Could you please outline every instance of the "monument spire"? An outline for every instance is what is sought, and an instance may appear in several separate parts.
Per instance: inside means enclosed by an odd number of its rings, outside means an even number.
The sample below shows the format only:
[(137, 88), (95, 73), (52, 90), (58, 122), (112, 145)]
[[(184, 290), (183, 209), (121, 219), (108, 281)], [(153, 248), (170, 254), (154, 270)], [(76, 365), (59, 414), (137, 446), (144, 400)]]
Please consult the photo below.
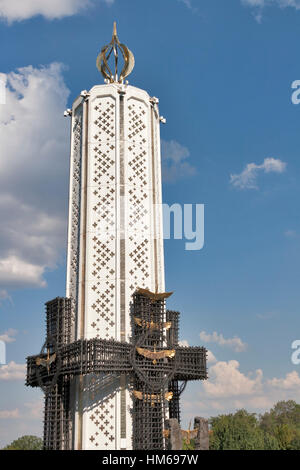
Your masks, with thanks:
[[(112, 39), (110, 43), (102, 48), (97, 58), (96, 65), (98, 69), (104, 77), (107, 83), (122, 83), (125, 78), (131, 73), (133, 69), (135, 64), (134, 55), (128, 48), (125, 44), (120, 43), (117, 33), (117, 29), (116, 22), (114, 22)], [(121, 52), (121, 56), (123, 60), (123, 66), (120, 72), (119, 55), (119, 51)], [(109, 61), (113, 55), (114, 59), (112, 65), (109, 65)]]

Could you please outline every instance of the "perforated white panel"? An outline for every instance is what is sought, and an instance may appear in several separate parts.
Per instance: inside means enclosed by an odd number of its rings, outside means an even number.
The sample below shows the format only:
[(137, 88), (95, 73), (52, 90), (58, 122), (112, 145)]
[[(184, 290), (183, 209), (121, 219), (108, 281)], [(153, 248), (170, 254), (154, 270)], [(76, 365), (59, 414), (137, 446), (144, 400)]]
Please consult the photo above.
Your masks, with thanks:
[[(158, 112), (145, 91), (129, 86), (124, 89), (115, 84), (92, 87), (86, 108), (87, 114), (77, 111), (73, 114), (71, 172), (71, 193), (69, 222), (68, 281), (67, 292), (77, 300), (77, 337), (112, 339), (129, 342), (131, 334), (130, 307), (133, 292), (139, 287), (164, 290), (164, 278), (161, 199), (159, 123)], [(131, 449), (131, 395), (128, 378), (102, 375), (84, 377), (83, 387), (77, 386), (77, 413), (75, 423), (75, 448), (92, 449)]]
[(66, 296), (73, 298), (72, 307), (72, 313), (75, 319), (77, 312), (78, 293), (79, 269), (79, 255), (80, 249), (79, 238), (80, 226), (81, 204), (81, 192), (82, 176), (81, 172), (82, 156), (83, 113), (82, 105), (79, 105), (75, 110), (72, 120), (71, 156), (70, 171), (69, 219), (68, 248), (67, 281), (67, 289)]

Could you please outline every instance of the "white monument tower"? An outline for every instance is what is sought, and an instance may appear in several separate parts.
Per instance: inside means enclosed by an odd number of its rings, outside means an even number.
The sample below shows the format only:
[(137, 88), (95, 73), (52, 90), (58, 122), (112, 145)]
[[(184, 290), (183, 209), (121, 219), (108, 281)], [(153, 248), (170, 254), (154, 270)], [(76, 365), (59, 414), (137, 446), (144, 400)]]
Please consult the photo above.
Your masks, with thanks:
[[(97, 66), (105, 78), (105, 84), (95, 86), (88, 92), (84, 90), (65, 114), (72, 116), (68, 250), (66, 298), (58, 297), (46, 303), (46, 339), (39, 354), (27, 358), (26, 386), (41, 387), (45, 394), (44, 423), (44, 450), (125, 450), (129, 449), (152, 450), (168, 449), (171, 443), (169, 418), (180, 421), (179, 400), (187, 381), (207, 379), (206, 349), (202, 347), (184, 347), (179, 344), (179, 312), (165, 310), (165, 301), (171, 294), (164, 291), (164, 267), (162, 213), (160, 143), (160, 119), (156, 97), (150, 97), (146, 91), (130, 86), (124, 81), (134, 67), (133, 55), (126, 46), (120, 43), (114, 26), (112, 41), (103, 48), (97, 59)], [(124, 63), (119, 73), (120, 59)]]
[[(74, 102), (71, 111), (71, 152), (68, 251), (66, 296), (72, 298), (74, 325), (72, 341), (96, 338), (129, 342), (132, 330), (130, 316), (132, 296), (137, 288), (145, 288), (155, 292), (164, 292), (164, 264), (162, 215), (160, 137), (160, 118), (157, 98), (149, 96), (146, 91), (129, 85), (125, 80), (134, 67), (134, 58), (128, 48), (119, 42), (115, 24), (112, 41), (103, 48), (97, 59), (97, 66), (105, 78), (105, 84), (95, 86), (88, 92), (83, 92)], [(76, 449), (132, 449), (132, 418), (130, 412), (132, 399), (129, 390), (128, 376), (124, 374), (108, 374), (102, 373), (76, 377), (71, 384), (72, 396), (74, 404), (72, 447)], [(120, 58), (123, 62), (123, 69), (119, 71)]]

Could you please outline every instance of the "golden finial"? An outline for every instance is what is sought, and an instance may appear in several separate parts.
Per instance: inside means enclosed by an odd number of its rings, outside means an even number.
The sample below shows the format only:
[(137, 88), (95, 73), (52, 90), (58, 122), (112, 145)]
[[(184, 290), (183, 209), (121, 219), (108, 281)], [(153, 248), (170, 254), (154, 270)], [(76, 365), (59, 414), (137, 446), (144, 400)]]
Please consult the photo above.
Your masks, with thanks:
[[(125, 78), (131, 73), (134, 67), (135, 63), (134, 57), (132, 52), (125, 45), (120, 43), (117, 34), (117, 29), (116, 22), (114, 22), (113, 29), (113, 33), (111, 42), (107, 45), (103, 47), (100, 53), (97, 58), (96, 64), (98, 69), (102, 74), (106, 80), (107, 80), (111, 83), (117, 82), (118, 83), (122, 83)], [(119, 51), (121, 51), (122, 56), (124, 63), (123, 67), (120, 73), (118, 73)], [(113, 53), (114, 59), (114, 70), (111, 69), (108, 62)]]
[(116, 22), (114, 22), (113, 27), (113, 37), (116, 37), (117, 39), (117, 31)]

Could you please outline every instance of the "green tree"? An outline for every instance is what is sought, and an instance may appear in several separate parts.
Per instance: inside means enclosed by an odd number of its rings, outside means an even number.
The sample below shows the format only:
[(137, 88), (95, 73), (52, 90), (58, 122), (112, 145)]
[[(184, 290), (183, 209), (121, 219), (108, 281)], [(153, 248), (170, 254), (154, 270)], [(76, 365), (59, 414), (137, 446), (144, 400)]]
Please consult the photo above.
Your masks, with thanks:
[(290, 400), (288, 401), (283, 401), (279, 402), (268, 412), (260, 416), (260, 427), (264, 432), (274, 437), (278, 442), (280, 450), (300, 450), (300, 406), (294, 401)]
[(34, 436), (24, 436), (14, 441), (3, 449), (1, 450), (42, 450), (43, 446), (43, 442), (41, 438)]
[(293, 450), (300, 450), (300, 430), (298, 429), (297, 428), (294, 434), (293, 439), (290, 444), (290, 449)]
[(215, 450), (261, 450), (265, 449), (265, 446), (276, 447), (276, 438), (270, 438), (266, 440), (264, 433), (260, 427), (256, 415), (249, 413), (245, 410), (238, 410), (235, 414), (221, 415), (210, 420), (211, 429), (212, 431), (210, 441), (210, 449)]
[(278, 441), (276, 437), (268, 433), (264, 433), (264, 450), (280, 450), (280, 446)]
[(300, 428), (300, 407), (293, 399), (288, 401), (281, 401), (276, 404), (270, 411), (260, 416), (260, 425), (263, 429), (267, 430), (271, 428), (275, 424), (279, 425), (282, 424), (286, 424), (293, 425)]

